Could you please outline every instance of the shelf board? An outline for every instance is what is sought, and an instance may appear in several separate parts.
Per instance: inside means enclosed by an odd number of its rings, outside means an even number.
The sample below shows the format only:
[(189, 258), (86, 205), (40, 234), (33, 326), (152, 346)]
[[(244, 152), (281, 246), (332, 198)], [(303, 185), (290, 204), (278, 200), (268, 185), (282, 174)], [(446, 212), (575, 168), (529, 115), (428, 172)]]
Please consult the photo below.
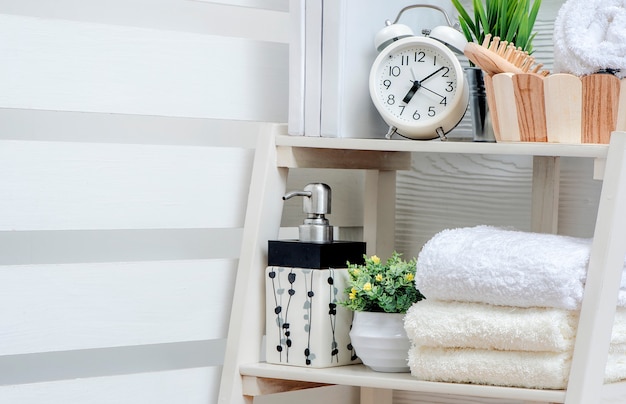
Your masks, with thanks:
[(447, 141), (434, 140), (426, 141), (399, 139), (368, 139), (311, 137), (303, 136), (276, 135), (276, 146), (349, 150), (358, 150), (406, 152), (492, 154), (512, 155), (547, 156), (606, 158), (609, 146), (605, 144), (568, 144), (521, 142), (489, 143), (451, 140)]
[(328, 384), (356, 386), (385, 389), (409, 391), (437, 394), (460, 395), (476, 397), (558, 403), (563, 403), (565, 399), (565, 390), (545, 390), (492, 386), (419, 381), (408, 373), (387, 373), (375, 372), (362, 365), (351, 365), (319, 369), (261, 363), (253, 364), (240, 366), (240, 373), (244, 376), (273, 379), (278, 379)]

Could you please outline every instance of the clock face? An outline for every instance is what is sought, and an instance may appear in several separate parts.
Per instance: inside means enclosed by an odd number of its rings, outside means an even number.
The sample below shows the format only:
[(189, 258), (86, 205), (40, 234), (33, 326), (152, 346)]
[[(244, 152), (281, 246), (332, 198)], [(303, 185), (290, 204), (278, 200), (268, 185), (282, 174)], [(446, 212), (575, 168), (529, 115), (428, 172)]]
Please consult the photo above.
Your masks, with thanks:
[(442, 127), (445, 133), (452, 129), (462, 117), (467, 106), (462, 69), (454, 54), (442, 45), (429, 38), (415, 37), (401, 40), (383, 50), (372, 67), (370, 78), (370, 92), (375, 105), (387, 123), (398, 128), (400, 134), (416, 137), (436, 137), (435, 128)]

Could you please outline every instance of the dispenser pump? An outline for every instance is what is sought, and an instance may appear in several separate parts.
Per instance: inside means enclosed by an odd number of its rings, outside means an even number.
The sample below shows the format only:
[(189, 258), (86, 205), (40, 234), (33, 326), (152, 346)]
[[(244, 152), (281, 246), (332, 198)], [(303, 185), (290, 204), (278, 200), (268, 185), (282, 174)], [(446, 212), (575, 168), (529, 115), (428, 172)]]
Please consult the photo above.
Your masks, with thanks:
[(307, 216), (303, 224), (299, 226), (299, 240), (304, 242), (323, 243), (331, 243), (333, 240), (333, 230), (325, 216), (331, 213), (331, 189), (327, 184), (319, 183), (311, 183), (306, 185), (302, 191), (295, 191), (289, 192), (283, 196), (284, 201), (295, 196), (303, 196), (303, 211)]

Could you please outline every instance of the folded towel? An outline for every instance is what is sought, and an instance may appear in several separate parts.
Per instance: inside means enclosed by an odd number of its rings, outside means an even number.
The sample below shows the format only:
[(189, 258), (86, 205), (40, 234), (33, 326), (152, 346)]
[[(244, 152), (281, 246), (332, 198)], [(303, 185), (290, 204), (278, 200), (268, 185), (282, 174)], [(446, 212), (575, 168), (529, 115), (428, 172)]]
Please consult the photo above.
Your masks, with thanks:
[[(542, 389), (564, 389), (567, 385), (572, 357), (571, 353), (505, 351), (454, 348), (412, 347), (408, 355), (408, 361), (412, 375), (421, 380), (443, 382), (467, 383)], [(626, 378), (626, 354), (609, 354), (606, 368), (605, 383), (615, 382)]]
[[(569, 352), (573, 350), (578, 322), (579, 312), (552, 308), (522, 308), (506, 306), (497, 306), (479, 303), (456, 302), (427, 299), (412, 306), (407, 312), (404, 319), (405, 330), (413, 345), (420, 346), (455, 348), (465, 348), (545, 352)], [(626, 309), (617, 309), (611, 342), (615, 348), (619, 346), (626, 346)]]
[(568, 0), (561, 7), (556, 17), (553, 36), (554, 48), (554, 71), (559, 72), (570, 73), (581, 76), (593, 73), (601, 69), (621, 69), (617, 76), (622, 78), (626, 76), (626, 0)]
[[(550, 307), (571, 310), (579, 309), (583, 295), (591, 244), (591, 240), (566, 236), (525, 232), (485, 226), (444, 230), (427, 242), (418, 256), (415, 282), (418, 289), (429, 299), (435, 300), (479, 302), (497, 305), (524, 307)], [(619, 295), (619, 306), (626, 307), (626, 289), (623, 285)]]

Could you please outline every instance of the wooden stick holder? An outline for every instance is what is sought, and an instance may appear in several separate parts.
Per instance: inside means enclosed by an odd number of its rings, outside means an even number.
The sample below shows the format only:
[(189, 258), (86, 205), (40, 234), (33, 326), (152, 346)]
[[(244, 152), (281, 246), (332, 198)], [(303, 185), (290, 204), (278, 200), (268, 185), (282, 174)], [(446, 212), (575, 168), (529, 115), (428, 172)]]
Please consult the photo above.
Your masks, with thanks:
[(485, 74), (485, 84), (495, 135), (497, 142), (521, 142), (582, 143), (609, 143), (610, 133), (616, 130), (626, 130), (626, 79), (621, 80), (610, 74), (596, 74), (580, 77), (569, 74), (556, 74), (545, 76), (529, 73), (518, 74), (508, 73), (499, 73), (492, 76)]

